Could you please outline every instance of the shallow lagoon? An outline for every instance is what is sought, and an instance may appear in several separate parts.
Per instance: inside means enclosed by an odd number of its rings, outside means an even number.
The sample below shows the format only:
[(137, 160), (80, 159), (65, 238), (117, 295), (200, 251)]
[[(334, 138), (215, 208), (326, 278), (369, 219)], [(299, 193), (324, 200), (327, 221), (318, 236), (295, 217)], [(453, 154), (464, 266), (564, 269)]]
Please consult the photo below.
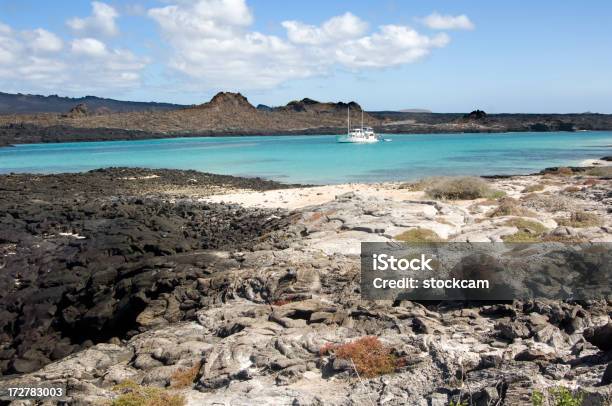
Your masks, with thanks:
[(259, 176), (279, 181), (314, 184), (408, 180), (437, 175), (468, 175), (523, 174), (536, 172), (545, 167), (579, 165), (583, 160), (612, 154), (612, 131), (599, 132), (500, 133), (480, 134), (384, 134), (393, 141), (367, 145), (336, 143), (333, 135), (307, 136), (268, 136), (206, 137), (127, 141), (84, 142), (52, 144), (30, 144), (0, 149), (0, 173), (17, 172), (51, 173), (84, 171), (101, 167), (118, 166), (188, 169), (243, 176)]

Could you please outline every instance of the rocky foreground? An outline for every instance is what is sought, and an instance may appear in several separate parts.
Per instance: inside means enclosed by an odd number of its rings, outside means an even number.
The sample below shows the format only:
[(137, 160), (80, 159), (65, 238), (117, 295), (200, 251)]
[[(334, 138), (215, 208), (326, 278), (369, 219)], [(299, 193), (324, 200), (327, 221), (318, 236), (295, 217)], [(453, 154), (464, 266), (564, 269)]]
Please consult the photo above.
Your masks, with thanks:
[[(566, 396), (581, 398), (584, 405), (612, 405), (612, 302), (577, 302), (447, 303), (362, 301), (359, 289), (359, 242), (364, 241), (612, 241), (612, 180), (606, 168), (579, 170), (560, 168), (541, 175), (488, 180), (486, 189), (496, 192), (486, 197), (460, 196), (463, 200), (448, 200), (437, 195), (454, 192), (423, 182), (408, 184), (354, 185), (292, 188), (268, 182), (177, 171), (112, 169), (77, 175), (12, 175), (0, 177), (0, 318), (1, 334), (0, 369), (5, 376), (2, 386), (53, 382), (67, 385), (70, 404), (106, 404), (162, 387), (154, 394), (170, 404), (384, 405), (532, 404), (534, 397), (564, 392)], [(367, 343), (367, 353), (360, 352), (360, 343)]]

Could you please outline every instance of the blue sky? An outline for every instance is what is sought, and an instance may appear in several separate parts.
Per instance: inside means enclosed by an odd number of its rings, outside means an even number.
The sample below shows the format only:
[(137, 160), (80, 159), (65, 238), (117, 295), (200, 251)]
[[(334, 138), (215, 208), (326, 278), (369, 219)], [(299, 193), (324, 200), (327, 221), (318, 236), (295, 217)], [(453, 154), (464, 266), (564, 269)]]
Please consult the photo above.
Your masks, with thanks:
[(612, 112), (612, 4), (608, 1), (570, 2), (548, 1), (526, 2), (492, 1), (323, 1), (293, 2), (268, 0), (80, 1), (0, 1), (0, 91), (80, 96), (90, 94), (121, 99), (167, 101), (187, 104), (204, 102), (219, 90), (240, 91), (254, 104), (278, 105), (305, 96), (321, 100), (355, 100), (369, 110), (424, 108), (439, 112), (464, 112), (479, 108), (489, 112)]

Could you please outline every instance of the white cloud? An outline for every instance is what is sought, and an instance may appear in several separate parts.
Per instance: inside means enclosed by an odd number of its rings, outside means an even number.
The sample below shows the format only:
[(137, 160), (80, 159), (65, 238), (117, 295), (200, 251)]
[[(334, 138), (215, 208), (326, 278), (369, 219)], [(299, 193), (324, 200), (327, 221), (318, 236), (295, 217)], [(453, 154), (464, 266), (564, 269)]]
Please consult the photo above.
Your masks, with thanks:
[(115, 8), (105, 3), (94, 1), (92, 4), (92, 15), (85, 18), (80, 18), (76, 17), (67, 21), (67, 25), (77, 33), (94, 34), (99, 34), (111, 36), (118, 34), (119, 30), (115, 21), (115, 20), (119, 15)]
[[(173, 3), (148, 10), (146, 14), (157, 23), (170, 54), (158, 63), (167, 63), (192, 90), (231, 89), (257, 89), (270, 88), (291, 80), (331, 74), (338, 69), (347, 69), (355, 72), (393, 67), (417, 62), (450, 42), (448, 34), (425, 35), (410, 27), (401, 25), (385, 25), (374, 27), (350, 12), (335, 16), (315, 25), (296, 20), (283, 21), (284, 35), (271, 35), (253, 30), (254, 17), (245, 0), (167, 0)], [(51, 89), (62, 92), (105, 91), (134, 88), (140, 84), (142, 71), (151, 61), (124, 49), (117, 49), (102, 39), (101, 35), (113, 35), (119, 32), (116, 22), (119, 13), (107, 3), (92, 2), (92, 16), (70, 19), (67, 24), (78, 34), (73, 38), (63, 40), (55, 34), (42, 28), (25, 31), (16, 30), (0, 22), (0, 88)], [(434, 13), (423, 21), (430, 26), (448, 29), (474, 27), (466, 16), (444, 16)]]
[(304, 61), (300, 50), (290, 43), (278, 37), (247, 30), (254, 19), (244, 0), (202, 0), (195, 2), (184, 2), (174, 5), (149, 10), (149, 16), (159, 24), (163, 35), (175, 52), (170, 62), (171, 67), (193, 78), (198, 78), (204, 86), (220, 87), (259, 88), (271, 87), (288, 79), (312, 76), (318, 68), (315, 61)]
[(386, 25), (380, 27), (379, 31), (371, 35), (347, 42), (335, 50), (336, 58), (341, 64), (351, 68), (382, 68), (416, 62), (429, 54), (432, 49), (446, 46), (451, 39), (445, 34), (439, 34), (434, 37), (425, 36), (406, 26)]
[(286, 21), (282, 22), (282, 26), (287, 30), (287, 34), (290, 41), (297, 44), (304, 44), (315, 45), (354, 38), (361, 35), (367, 30), (368, 24), (359, 18), (348, 12), (342, 15), (334, 17), (328, 20), (319, 27), (311, 25), (307, 25), (295, 20)]
[(475, 27), (469, 18), (464, 14), (456, 16), (448, 15), (442, 15), (436, 12), (435, 12), (422, 19), (422, 21), (427, 27), (438, 30), (473, 30)]
[(140, 84), (141, 72), (149, 61), (126, 50), (108, 48), (102, 41), (92, 38), (82, 38), (73, 40), (66, 51), (61, 39), (55, 34), (40, 28), (26, 31), (18, 31), (0, 22), (0, 87), (6, 90), (19, 91), (25, 90), (43, 92), (49, 91), (67, 93), (97, 92), (127, 89)]
[(416, 62), (430, 53), (432, 49), (443, 47), (450, 41), (446, 33), (430, 37), (422, 34), (407, 26), (385, 25), (367, 36), (368, 23), (348, 12), (331, 18), (317, 26), (294, 20), (281, 22), (287, 33), (287, 39), (250, 30), (253, 18), (245, 0), (199, 0), (195, 1), (183, 1), (164, 7), (150, 9), (148, 13), (158, 24), (164, 37), (171, 47), (172, 53), (169, 66), (191, 78), (190, 86), (198, 85), (210, 88), (263, 88), (272, 87), (289, 80), (331, 73), (335, 67), (340, 66), (354, 70), (382, 68)]
[(28, 46), (34, 51), (47, 52), (56, 52), (62, 49), (63, 43), (61, 39), (55, 34), (43, 29), (39, 28), (31, 31), (26, 31), (24, 34), (28, 42)]
[(105, 44), (97, 39), (91, 38), (83, 38), (74, 40), (71, 44), (71, 48), (74, 53), (79, 54), (86, 55), (94, 57), (102, 57), (106, 56), (108, 52)]

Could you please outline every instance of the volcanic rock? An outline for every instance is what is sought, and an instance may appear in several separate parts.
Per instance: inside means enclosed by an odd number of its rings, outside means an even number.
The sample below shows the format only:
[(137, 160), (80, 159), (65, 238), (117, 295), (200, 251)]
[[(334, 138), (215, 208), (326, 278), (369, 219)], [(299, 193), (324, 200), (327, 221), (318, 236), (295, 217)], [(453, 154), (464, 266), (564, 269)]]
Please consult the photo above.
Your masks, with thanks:
[(612, 322), (603, 325), (598, 327), (587, 329), (584, 333), (585, 339), (603, 351), (608, 351), (612, 350)]

